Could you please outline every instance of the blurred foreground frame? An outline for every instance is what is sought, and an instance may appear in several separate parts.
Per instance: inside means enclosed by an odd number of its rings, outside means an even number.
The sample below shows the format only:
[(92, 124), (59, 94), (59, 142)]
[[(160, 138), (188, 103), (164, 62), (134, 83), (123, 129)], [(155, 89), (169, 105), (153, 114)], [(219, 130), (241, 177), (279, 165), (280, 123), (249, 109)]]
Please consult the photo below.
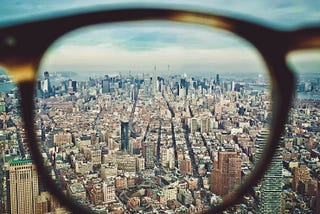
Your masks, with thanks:
[(60, 203), (73, 213), (94, 213), (88, 208), (79, 204), (60, 190), (52, 179), (49, 170), (43, 165), (44, 161), (37, 143), (34, 122), (34, 91), (39, 63), (43, 55), (49, 46), (62, 35), (78, 28), (96, 24), (151, 20), (158, 21), (160, 20), (202, 25), (231, 32), (248, 41), (258, 50), (266, 65), (271, 84), (272, 104), (272, 117), (270, 125), (270, 134), (261, 158), (243, 184), (234, 191), (224, 196), (220, 204), (211, 208), (207, 213), (220, 213), (224, 210), (242, 201), (243, 196), (252, 192), (254, 187), (259, 181), (268, 168), (282, 134), (294, 93), (295, 79), (293, 74), (289, 69), (286, 63), (286, 56), (292, 51), (306, 49), (320, 48), (320, 26), (315, 26), (289, 31), (276, 30), (253, 22), (211, 13), (173, 8), (153, 7), (124, 7), (115, 6), (102, 9), (93, 9), (77, 13), (71, 10), (71, 13), (20, 24), (13, 25), (0, 28), (0, 63), (18, 85), (21, 98), (21, 111), (32, 157), (42, 180), (52, 195), (56, 197)]

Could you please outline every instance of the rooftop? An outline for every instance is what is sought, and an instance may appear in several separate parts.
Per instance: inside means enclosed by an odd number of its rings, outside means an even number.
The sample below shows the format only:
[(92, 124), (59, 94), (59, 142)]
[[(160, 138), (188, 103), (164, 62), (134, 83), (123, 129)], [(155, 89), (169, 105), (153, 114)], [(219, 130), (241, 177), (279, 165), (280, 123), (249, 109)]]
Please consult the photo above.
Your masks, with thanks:
[(30, 159), (19, 159), (17, 160), (12, 160), (10, 163), (10, 165), (18, 165), (22, 164), (31, 163), (34, 161)]

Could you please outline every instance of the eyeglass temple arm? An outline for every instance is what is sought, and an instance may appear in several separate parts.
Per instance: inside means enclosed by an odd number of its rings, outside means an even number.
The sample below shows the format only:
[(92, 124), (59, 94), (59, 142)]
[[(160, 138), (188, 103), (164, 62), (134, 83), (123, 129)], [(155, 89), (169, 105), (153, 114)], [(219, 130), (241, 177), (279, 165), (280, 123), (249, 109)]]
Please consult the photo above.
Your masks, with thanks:
[(306, 49), (318, 49), (320, 52), (320, 26), (316, 26), (318, 27), (310, 27), (296, 30), (288, 32), (288, 37), (289, 43), (287, 51), (301, 50)]

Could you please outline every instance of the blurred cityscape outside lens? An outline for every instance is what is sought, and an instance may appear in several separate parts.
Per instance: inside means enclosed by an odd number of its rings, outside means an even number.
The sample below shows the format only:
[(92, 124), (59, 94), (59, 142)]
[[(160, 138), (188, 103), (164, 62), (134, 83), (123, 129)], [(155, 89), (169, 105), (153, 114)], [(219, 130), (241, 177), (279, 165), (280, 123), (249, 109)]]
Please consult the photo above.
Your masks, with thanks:
[[(235, 35), (215, 29), (199, 26), (166, 22), (135, 22), (118, 24), (92, 26), (75, 31), (60, 38), (46, 52), (40, 66), (35, 94), (37, 134), (45, 163), (51, 170), (52, 176), (63, 190), (80, 202), (101, 213), (127, 210), (131, 212), (165, 211), (172, 210), (177, 213), (206, 211), (221, 201), (222, 196), (232, 191), (243, 182), (258, 160), (269, 133), (269, 121), (271, 117), (271, 103), (269, 79), (262, 59), (252, 45)], [(319, 97), (319, 83), (308, 77), (297, 84), (304, 85), (304, 90), (299, 91), (296, 104), (290, 115), (284, 136), (268, 171), (251, 196), (246, 196), (241, 205), (229, 208), (229, 212), (272, 211), (279, 213), (287, 208), (284, 202), (296, 203), (287, 190), (300, 191), (303, 187), (300, 180), (306, 181), (311, 189), (316, 185), (308, 170), (308, 165), (299, 161), (313, 158), (316, 145), (319, 110), (319, 101), (304, 98), (310, 91)], [(28, 189), (30, 198), (36, 198), (30, 209), (38, 209), (41, 213), (64, 211), (57, 200), (50, 196), (38, 176), (30, 157), (16, 106), (19, 98), (16, 93), (6, 89), (12, 86), (5, 74), (1, 78), (2, 101), (0, 106), (2, 126), (2, 162), (5, 169), (1, 179), (12, 196), (21, 194), (19, 190), (10, 189), (17, 181), (32, 179), (34, 185)], [(6, 191), (2, 191), (2, 200), (6, 208), (15, 206)], [(25, 166), (28, 176), (13, 177), (18, 166)], [(301, 156), (294, 152), (297, 146), (306, 150)], [(313, 204), (305, 201), (305, 209), (315, 209)], [(310, 198), (315, 194), (304, 187)], [(298, 173), (304, 173), (305, 178), (298, 177)], [(307, 117), (313, 118), (308, 122)]]

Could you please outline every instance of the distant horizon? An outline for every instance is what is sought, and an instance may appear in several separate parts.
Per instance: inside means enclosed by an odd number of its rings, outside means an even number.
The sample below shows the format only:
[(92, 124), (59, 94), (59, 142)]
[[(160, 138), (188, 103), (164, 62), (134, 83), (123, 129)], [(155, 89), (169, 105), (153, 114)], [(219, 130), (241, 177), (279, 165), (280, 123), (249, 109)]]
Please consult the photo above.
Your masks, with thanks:
[[(43, 71), (48, 71), (50, 75), (55, 74), (64, 74), (62, 75), (66, 78), (70, 78), (68, 76), (70, 72), (70, 76), (72, 80), (72, 77), (77, 79), (84, 78), (94, 77), (95, 78), (101, 78), (105, 76), (105, 75), (112, 76), (120, 76), (118, 75), (127, 76), (140, 77), (143, 75), (153, 77), (154, 75), (154, 71), (150, 70), (149, 72), (147, 71), (109, 71), (111, 72), (105, 71), (93, 71), (87, 72), (65, 71), (61, 71), (63, 70), (57, 71), (44, 70), (40, 72), (38, 76), (43, 76)], [(251, 77), (256, 78), (261, 75), (266, 78), (267, 74), (268, 73), (254, 72), (236, 72), (238, 71), (230, 72), (226, 71), (218, 72), (211, 71), (194, 72), (190, 72), (160, 71), (157, 70), (156, 74), (158, 75), (156, 76), (166, 77), (170, 76), (179, 75), (183, 76), (186, 75), (189, 79), (189, 77), (210, 78), (215, 79), (217, 74), (219, 74), (221, 79), (222, 78), (227, 78), (232, 77), (237, 78), (237, 77), (241, 78), (246, 77)]]
[[(98, 77), (96, 78), (102, 77), (106, 75), (113, 76), (123, 75), (128, 76), (131, 74), (133, 76), (142, 75), (146, 75), (153, 76), (155, 71), (151, 69), (148, 71), (143, 71), (129, 70), (125, 71), (121, 70), (115, 71), (91, 70), (92, 71), (60, 70), (54, 70), (40, 69), (38, 72), (38, 78), (41, 78), (43, 76), (43, 72), (48, 71), (50, 75), (55, 73), (59, 73), (66, 74), (71, 73), (73, 77), (77, 76), (77, 79), (85, 80), (90, 77)], [(185, 74), (189, 77), (194, 77), (215, 78), (218, 73), (222, 78), (237, 77), (242, 77), (252, 75), (255, 75), (251, 77), (258, 77), (258, 75), (263, 75), (264, 79), (268, 75), (267, 72), (249, 71), (208, 71), (195, 72), (187, 71), (175, 72), (177, 71), (170, 71), (170, 74), (166, 71), (161, 70), (157, 70), (157, 75), (166, 77), (173, 75), (185, 75)], [(293, 72), (297, 75), (298, 81), (302, 78), (313, 80), (317, 78), (320, 74), (316, 71), (307, 71), (305, 72)], [(6, 71), (0, 67), (0, 75), (7, 75)]]

